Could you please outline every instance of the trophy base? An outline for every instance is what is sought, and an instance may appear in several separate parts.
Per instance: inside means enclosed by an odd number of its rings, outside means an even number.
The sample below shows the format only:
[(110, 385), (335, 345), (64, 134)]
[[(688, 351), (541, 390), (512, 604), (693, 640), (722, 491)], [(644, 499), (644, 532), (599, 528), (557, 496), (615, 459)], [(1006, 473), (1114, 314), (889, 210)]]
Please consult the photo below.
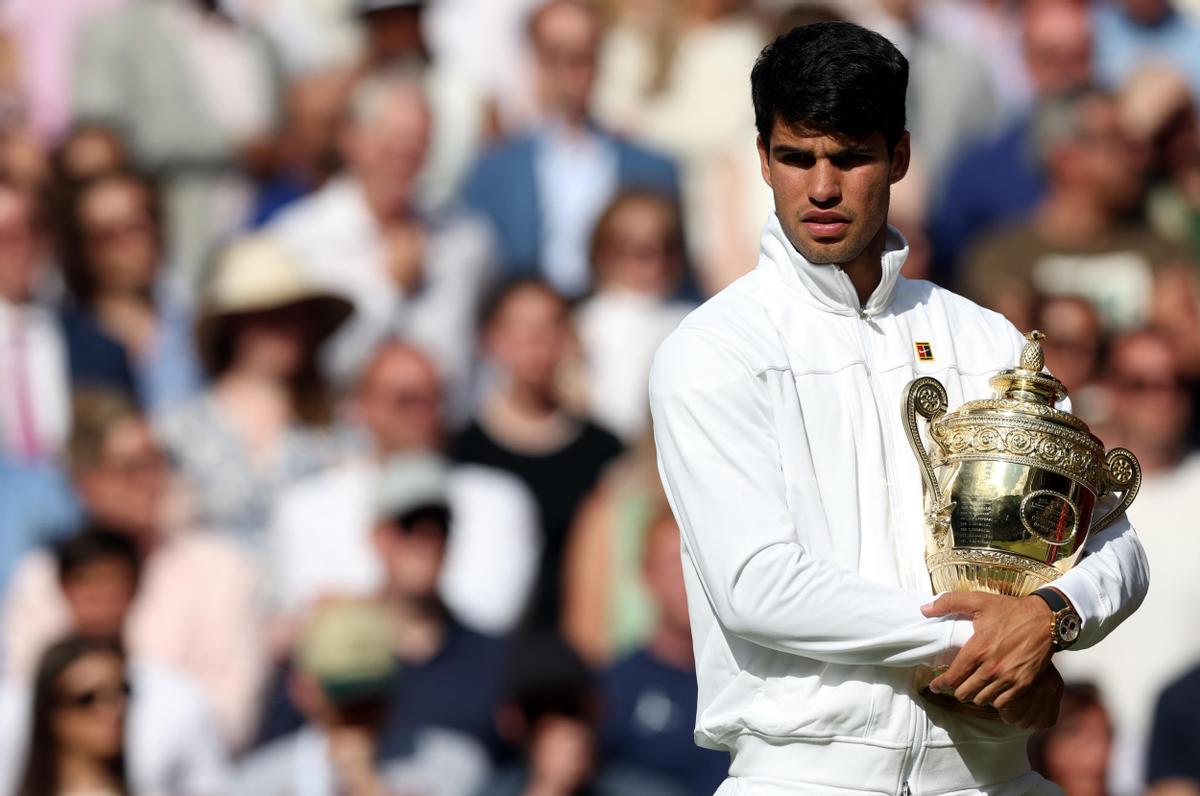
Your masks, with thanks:
[(980, 706), (973, 703), (964, 703), (957, 700), (952, 695), (935, 693), (926, 686), (920, 692), (923, 699), (927, 702), (934, 705), (943, 710), (952, 713), (997, 721), (1001, 721), (999, 711), (990, 705)]
[(939, 551), (926, 558), (935, 592), (981, 592), (1018, 597), (1025, 596), (1058, 578), (1062, 574), (1053, 567), (1024, 557), (994, 549), (954, 548)]

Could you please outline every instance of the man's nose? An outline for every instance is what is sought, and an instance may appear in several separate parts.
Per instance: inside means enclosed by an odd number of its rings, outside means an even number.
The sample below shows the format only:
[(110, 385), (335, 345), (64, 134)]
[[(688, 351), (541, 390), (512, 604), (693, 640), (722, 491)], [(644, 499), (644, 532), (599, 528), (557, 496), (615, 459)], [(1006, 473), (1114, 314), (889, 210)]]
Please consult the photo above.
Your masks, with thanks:
[(825, 159), (818, 159), (811, 169), (808, 192), (808, 197), (811, 203), (818, 206), (828, 206), (837, 202), (841, 196), (838, 170)]

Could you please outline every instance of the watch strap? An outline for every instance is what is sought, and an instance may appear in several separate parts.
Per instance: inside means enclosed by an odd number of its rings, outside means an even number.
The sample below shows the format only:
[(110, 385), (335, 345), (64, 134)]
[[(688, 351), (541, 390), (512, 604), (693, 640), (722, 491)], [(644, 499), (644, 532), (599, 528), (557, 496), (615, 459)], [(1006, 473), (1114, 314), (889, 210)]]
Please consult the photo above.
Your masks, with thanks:
[(1031, 593), (1040, 598), (1047, 603), (1053, 614), (1057, 615), (1060, 611), (1073, 608), (1062, 594), (1058, 590), (1050, 588), (1040, 588)]

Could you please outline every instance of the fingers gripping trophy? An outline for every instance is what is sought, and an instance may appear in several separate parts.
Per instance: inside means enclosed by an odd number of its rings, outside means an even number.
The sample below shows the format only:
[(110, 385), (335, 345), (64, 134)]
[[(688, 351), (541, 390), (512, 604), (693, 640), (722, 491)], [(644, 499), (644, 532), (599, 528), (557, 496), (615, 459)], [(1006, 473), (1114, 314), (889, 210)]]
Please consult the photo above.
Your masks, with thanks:
[[(1077, 563), (1089, 535), (1105, 528), (1121, 516), (1136, 497), (1143, 476), (1137, 458), (1126, 448), (1106, 449), (1082, 419), (1055, 407), (1068, 393), (1063, 384), (1044, 370), (1043, 333), (1030, 331), (1017, 368), (999, 372), (990, 379), (994, 397), (967, 402), (949, 414), (947, 391), (937, 379), (925, 376), (911, 381), (904, 390), (902, 412), (908, 438), (922, 469), (926, 516), (926, 562), (935, 592), (981, 592), (1022, 597), (1055, 580)], [(925, 697), (953, 710), (997, 716), (995, 709), (957, 701), (925, 690)], [(1113, 505), (1093, 524), (1093, 512), (1101, 501)], [(1079, 634), (1077, 626), (1055, 628), (1062, 638)], [(919, 417), (928, 422), (929, 447), (922, 440)]]

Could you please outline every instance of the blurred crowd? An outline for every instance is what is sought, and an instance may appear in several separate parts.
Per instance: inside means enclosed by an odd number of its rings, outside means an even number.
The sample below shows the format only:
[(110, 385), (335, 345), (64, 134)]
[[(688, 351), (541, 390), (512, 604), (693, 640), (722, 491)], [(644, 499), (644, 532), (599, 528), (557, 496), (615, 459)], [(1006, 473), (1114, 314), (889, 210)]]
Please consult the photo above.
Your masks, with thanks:
[(724, 777), (728, 757), (692, 745), (696, 687), (676, 528), (659, 485), (644, 393), (653, 350), (691, 308), (752, 268), (772, 199), (759, 174), (748, 74), (761, 47), (777, 33), (818, 20), (851, 19), (888, 35), (911, 60), (908, 118), (915, 165), (894, 193), (890, 220), (910, 241), (905, 275), (936, 280), (1047, 334), (1047, 361), (1101, 439), (1137, 453), (1147, 475), (1131, 512), (1155, 573), (1147, 603), (1099, 648), (1059, 655), (1070, 685), (1058, 726), (1031, 739), (1032, 761), (1071, 796), (1200, 795), (1200, 635), (1189, 619), (1200, 602), (1200, 428), (1194, 422), (1200, 367), (1200, 6), (1189, 0), (596, 0), (4, 0), (0, 17), (0, 796), (429, 796), (708, 795)]

